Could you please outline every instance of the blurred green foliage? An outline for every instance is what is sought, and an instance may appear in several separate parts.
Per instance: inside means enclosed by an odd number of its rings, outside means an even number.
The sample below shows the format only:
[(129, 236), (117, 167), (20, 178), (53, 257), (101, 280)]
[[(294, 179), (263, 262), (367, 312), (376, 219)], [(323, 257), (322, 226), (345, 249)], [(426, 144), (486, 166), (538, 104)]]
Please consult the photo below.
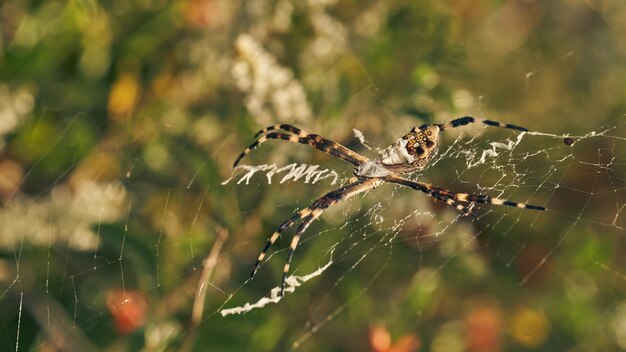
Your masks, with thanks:
[[(13, 1), (0, 3), (0, 197), (0, 237), (0, 344), (3, 350), (285, 350), (296, 347), (306, 350), (444, 351), (609, 350), (626, 349), (626, 281), (623, 270), (624, 188), (624, 113), (626, 109), (626, 4), (620, 1), (591, 2), (580, 0), (520, 1), (230, 1), (221, 0), (141, 1)], [(296, 182), (269, 185), (260, 173), (249, 185), (221, 184), (231, 176), (231, 163), (260, 127), (287, 121), (373, 156), (354, 138), (353, 127), (365, 132), (369, 145), (382, 148), (420, 123), (448, 120), (460, 115), (470, 115), (523, 125), (533, 130), (578, 136), (608, 128), (605, 138), (581, 140), (569, 148), (557, 138), (528, 135), (519, 149), (538, 150), (538, 154), (518, 161), (514, 150), (489, 167), (463, 170), (466, 155), (459, 152), (427, 172), (428, 182), (462, 191), (475, 191), (477, 182), (509, 199), (543, 201), (552, 211), (539, 215), (507, 209), (479, 209), (486, 214), (475, 221), (455, 221), (455, 213), (417, 193), (385, 187), (327, 213), (309, 229), (292, 265), (300, 276), (316, 270), (334, 256), (332, 267), (279, 302), (242, 315), (222, 317), (218, 311), (260, 299), (279, 283), (285, 251), (270, 259), (253, 282), (246, 279), (264, 240), (283, 220), (333, 187), (327, 179), (314, 185)], [(348, 179), (352, 169), (306, 147), (268, 143), (245, 162), (285, 165), (291, 161), (324, 165)], [(207, 258), (223, 236), (224, 243), (201, 300), (195, 297)], [(510, 131), (488, 131), (469, 144), (454, 144), (457, 150), (490, 147), (480, 138), (512, 139)], [(191, 312), (200, 301), (205, 303), (202, 319), (194, 322)], [(431, 210), (437, 217), (414, 215), (415, 209)]]

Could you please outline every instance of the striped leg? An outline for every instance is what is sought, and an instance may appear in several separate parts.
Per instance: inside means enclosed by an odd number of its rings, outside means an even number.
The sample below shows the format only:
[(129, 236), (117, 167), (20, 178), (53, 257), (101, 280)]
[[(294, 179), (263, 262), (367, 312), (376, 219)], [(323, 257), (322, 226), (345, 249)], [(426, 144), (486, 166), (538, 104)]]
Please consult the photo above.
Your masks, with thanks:
[(284, 295), (286, 279), (289, 272), (291, 260), (303, 232), (307, 229), (309, 225), (321, 215), (325, 209), (343, 200), (374, 188), (381, 184), (382, 180), (378, 178), (363, 178), (329, 193), (318, 199), (309, 207), (310, 215), (306, 216), (293, 237), (290, 247), (286, 263), (284, 267), (281, 287), (280, 296)]
[(258, 138), (262, 135), (266, 134), (270, 131), (277, 130), (284, 130), (298, 135), (302, 137), (303, 137), (309, 134), (299, 128), (289, 124), (276, 124), (267, 127), (257, 132), (254, 136), (254, 138)]
[[(307, 144), (315, 148), (353, 165), (357, 166), (365, 162), (369, 161), (369, 159), (336, 142), (315, 134), (310, 134), (294, 126), (283, 124), (278, 124), (266, 128), (260, 131), (257, 135), (264, 134), (260, 137), (241, 153), (234, 163), (233, 167), (237, 166), (240, 160), (261, 144), (270, 139), (277, 139), (284, 140), (295, 143)], [(276, 129), (283, 129), (294, 134), (289, 134), (281, 132), (268, 132)]]
[(464, 205), (457, 202), (453, 197), (449, 197), (452, 193), (446, 190), (440, 188), (436, 189), (430, 185), (424, 183), (408, 180), (398, 176), (389, 176), (385, 178), (385, 182), (386, 181), (403, 185), (422, 192), (427, 194), (431, 196), (436, 199), (443, 201), (448, 205), (453, 207), (460, 211), (465, 215), (474, 217), (474, 216), (468, 207)]
[(280, 225), (279, 229), (271, 236), (263, 250), (259, 256), (252, 273), (251, 278), (253, 277), (258, 269), (271, 245), (275, 242), (282, 232), (290, 227), (299, 220), (303, 220), (301, 224), (296, 231), (291, 243), (287, 260), (284, 268), (280, 294), (282, 296), (284, 292), (285, 284), (293, 254), (298, 244), (302, 234), (314, 220), (321, 216), (324, 210), (340, 201), (374, 188), (380, 184), (382, 180), (378, 178), (364, 178), (335, 190), (330, 192), (313, 202), (311, 206), (300, 211)]
[(288, 255), (287, 260), (284, 266), (279, 296), (283, 297), (285, 288), (287, 276), (289, 271), (291, 260), (292, 262), (293, 255), (303, 233), (315, 219), (320, 216), (323, 211), (322, 209), (318, 209), (311, 214), (305, 217), (295, 233), (290, 246)]
[(494, 198), (486, 195), (479, 195), (463, 193), (454, 193), (453, 198), (458, 201), (465, 202), (471, 202), (491, 204), (498, 205), (505, 205), (524, 209), (539, 210), (544, 211), (547, 209), (543, 206), (521, 203), (515, 202), (508, 200), (503, 200), (498, 198)]
[[(464, 193), (457, 193), (443, 188), (420, 182), (408, 180), (396, 175), (386, 177), (385, 180), (391, 182), (403, 185), (426, 193), (438, 199), (455, 201), (465, 203), (470, 202), (491, 204), (498, 205), (503, 205), (525, 209), (538, 210), (546, 211), (546, 208), (542, 206), (515, 202), (492, 197), (485, 195), (480, 195)], [(448, 203), (449, 205), (453, 205), (459, 210), (463, 210), (453, 203)]]
[(260, 265), (263, 261), (269, 249), (280, 236), (283, 231), (291, 227), (295, 222), (304, 218), (308, 216), (312, 211), (308, 208), (307, 208), (300, 211), (282, 223), (278, 228), (267, 241), (265, 246), (259, 256), (255, 264), (252, 272), (250, 276), (251, 280), (253, 278), (258, 270)]
[[(458, 118), (443, 124), (437, 124), (442, 131), (463, 126), (467, 125), (471, 123), (483, 123), (483, 124), (495, 127), (511, 129), (524, 132), (529, 131), (526, 128), (519, 126), (511, 124), (494, 121), (485, 119), (477, 118), (469, 116)], [(428, 124), (420, 126), (420, 131), (428, 126)]]

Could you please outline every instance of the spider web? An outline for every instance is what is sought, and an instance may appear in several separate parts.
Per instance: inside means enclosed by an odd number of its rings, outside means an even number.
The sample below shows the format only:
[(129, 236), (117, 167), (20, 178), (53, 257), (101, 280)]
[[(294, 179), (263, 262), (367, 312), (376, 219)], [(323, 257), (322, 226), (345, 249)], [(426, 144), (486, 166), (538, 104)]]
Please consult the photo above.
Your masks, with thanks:
[[(462, 166), (453, 168), (454, 182), (447, 181), (450, 189), (469, 191), (468, 186), (475, 189), (474, 193), (548, 206), (550, 210), (546, 214), (507, 208), (499, 209), (492, 205), (471, 205), (479, 212), (474, 226), (481, 227), (481, 231), (461, 240), (462, 246), (473, 249), (481, 232), (491, 232), (489, 242), (492, 236), (499, 237), (494, 241), (503, 242), (509, 239), (510, 233), (523, 230), (527, 235), (509, 240), (516, 241), (517, 250), (504, 256), (499, 250), (494, 253), (504, 258), (506, 267), (510, 267), (527, 248), (529, 239), (543, 232), (536, 223), (544, 223), (546, 217), (567, 218), (568, 225), (557, 237), (551, 236), (555, 243), (521, 278), (520, 284), (524, 284), (547, 263), (554, 252), (576, 228), (590, 224), (619, 232), (624, 231), (624, 187), (598, 191), (598, 184), (618, 185), (623, 182), (619, 175), (624, 165), (617, 152), (625, 142), (623, 135), (625, 119), (617, 119), (611, 124), (583, 135), (560, 135), (536, 132), (531, 132), (493, 141), (482, 131), (468, 140), (464, 133), (451, 140), (429, 167), (435, 169), (439, 163)], [(352, 242), (357, 232), (366, 237), (385, 235), (380, 238), (381, 243), (394, 243), (409, 221), (417, 222), (421, 228), (426, 223), (436, 222), (438, 230), (410, 239), (416, 241), (435, 239), (457, 229), (448, 223), (467, 222), (453, 208), (441, 210), (449, 215), (441, 222), (435, 220), (439, 217), (426, 202), (417, 202), (415, 207), (410, 205), (423, 195), (400, 187), (386, 186), (394, 189), (393, 194), (374, 204), (368, 211), (366, 226), (373, 226), (378, 229), (369, 233), (363, 228), (359, 228), (325, 250), (330, 261), (319, 269), (304, 276), (291, 275), (287, 282), (290, 293), (303, 283), (322, 273), (333, 263), (332, 257), (351, 256), (352, 247), (339, 254), (336, 247), (345, 241)], [(309, 183), (319, 166), (289, 164), (280, 170), (275, 165), (241, 166), (245, 171), (236, 184), (247, 183), (258, 172), (265, 172), (269, 183), (277, 170), (287, 171), (280, 183), (305, 177), (305, 183)], [(407, 208), (421, 207), (425, 209), (409, 211), (404, 218), (393, 220), (393, 226), (380, 214), (384, 208), (390, 207), (396, 197), (408, 200)], [(220, 311), (222, 315), (239, 314), (265, 306), (268, 302), (279, 303), (278, 286), (272, 289), (271, 297), (262, 299), (257, 303)], [(578, 192), (581, 196), (579, 206), (574, 215), (550, 207), (551, 198), (570, 200)], [(602, 211), (604, 217), (589, 218), (590, 208), (609, 192), (615, 196), (607, 211)], [(593, 183), (584, 188), (568, 182), (570, 178), (579, 178), (581, 174), (597, 174)], [(607, 148), (597, 148), (597, 155), (583, 155), (593, 146), (606, 144), (609, 140), (611, 145)], [(421, 181), (432, 172), (427, 171), (412, 177)], [(539, 140), (550, 146), (544, 149), (534, 150)], [(339, 217), (350, 216), (351, 209), (341, 211)], [(567, 137), (576, 141), (570, 146), (564, 141)], [(236, 177), (233, 176), (223, 183), (227, 184)], [(451, 257), (457, 256), (458, 252), (452, 251)], [(334, 186), (336, 178), (329, 184)], [(351, 224), (349, 220), (342, 227)], [(321, 235), (313, 235), (309, 240)], [(296, 175), (293, 170), (300, 170)]]
[[(312, 1), (304, 10), (284, 0), (271, 9), (251, 4), (252, 14), (270, 12), (267, 22), (236, 35), (235, 54), (220, 56), (203, 44), (208, 38), (186, 39), (177, 50), (206, 61), (189, 59), (193, 68), (180, 74), (180, 91), (172, 95), (192, 107), (187, 111), (174, 104), (143, 109), (132, 123), (124, 124), (126, 111), (111, 109), (110, 121), (88, 130), (83, 122), (92, 113), (76, 108), (38, 106), (45, 95), (30, 84), (13, 83), (0, 86), (0, 133), (3, 157), (0, 163), (0, 305), (3, 349), (14, 351), (55, 349), (74, 351), (105, 349), (149, 350), (258, 349), (376, 349), (382, 338), (434, 350), (480, 350), (476, 335), (504, 349), (533, 348), (557, 349), (580, 348), (626, 349), (626, 274), (622, 245), (626, 224), (626, 117), (623, 109), (588, 115), (582, 123), (563, 114), (550, 121), (510, 114), (516, 106), (496, 107), (498, 92), (489, 91), (481, 97), (457, 88), (449, 96), (433, 90), (402, 98), (431, 108), (432, 114), (404, 114), (387, 92), (396, 93), (357, 45), (348, 49), (348, 33), (374, 38), (394, 5), (370, 5), (350, 27), (333, 16), (334, 1)], [(292, 262), (286, 298), (276, 297), (293, 228), (274, 245), (254, 281), (247, 277), (266, 239), (282, 221), (327, 192), (347, 183), (353, 168), (305, 146), (270, 141), (247, 157), (242, 166), (232, 171), (229, 166), (257, 127), (287, 121), (345, 144), (371, 158), (412, 127), (427, 121), (443, 122), (464, 114), (527, 126), (532, 132), (522, 133), (476, 125), (443, 133), (440, 152), (427, 169), (410, 178), (454, 190), (546, 206), (546, 212), (473, 204), (474, 220), (419, 192), (388, 184), (330, 208), (306, 232)], [(306, 14), (316, 35), (305, 46), (300, 70), (290, 69), (267, 33), (283, 33), (299, 10)], [(544, 61), (514, 76), (508, 83), (527, 92), (527, 102), (550, 100), (532, 90), (569, 63), (586, 58), (582, 52), (560, 51), (553, 63)], [(213, 112), (196, 118), (194, 111), (206, 111), (201, 102), (214, 86), (238, 92), (229, 101), (245, 107), (245, 128), (233, 128)], [(344, 94), (333, 62), (344, 60), (357, 83), (339, 112), (319, 107), (339, 104), (332, 96)], [(415, 70), (421, 87), (437, 87), (446, 71), (425, 66)], [(40, 35), (33, 12), (15, 38), (23, 47)], [(115, 87), (132, 93), (132, 78), (122, 74)], [(153, 97), (161, 97), (170, 77), (160, 77)], [(92, 151), (84, 152), (81, 138), (100, 141)], [(202, 74), (219, 67), (226, 82)], [(93, 73), (98, 63), (87, 60), (83, 69)], [(345, 115), (340, 121), (313, 117)], [(604, 90), (600, 98), (618, 99)], [(435, 105), (450, 98), (450, 106)], [(556, 112), (569, 104), (559, 101)], [(553, 109), (534, 115), (547, 116)]]
[[(513, 133), (475, 126), (445, 136), (440, 153), (428, 169), (411, 177), (446, 188), (546, 206), (546, 213), (489, 205), (474, 205), (477, 218), (472, 220), (418, 192), (388, 184), (328, 210), (306, 234), (292, 264), (286, 299), (276, 297), (288, 240), (278, 240), (256, 280), (241, 279), (238, 289), (205, 281), (205, 289), (219, 297), (191, 332), (213, 322), (243, 314), (249, 320), (251, 312), (271, 310), (279, 303), (299, 294), (310, 295), (317, 303), (307, 308), (307, 320), (291, 343), (297, 348), (352, 314), (349, 309), (372, 291), (386, 291), (388, 295), (433, 295), (448, 275), (469, 285), (489, 280), (490, 272), (504, 268), (515, 278), (495, 290), (524, 290), (538, 286), (541, 293), (558, 280), (568, 287), (564, 290), (575, 298), (604, 294), (616, 305), (622, 304), (619, 290), (626, 286), (626, 275), (620, 268), (620, 259), (601, 254), (606, 247), (617, 246), (624, 232), (626, 205), (625, 182), (626, 118), (621, 117), (584, 134)], [(159, 230), (147, 244), (128, 248), (138, 201), (144, 195), (140, 186), (134, 186), (132, 165), (125, 171), (125, 179), (104, 183), (84, 184), (71, 191), (63, 182), (54, 182), (49, 190), (34, 199), (13, 195), (1, 218), (4, 230), (3, 245), (14, 257), (3, 262), (6, 285), (0, 296), (4, 309), (17, 316), (17, 333), (25, 333), (22, 321), (28, 312), (50, 336), (72, 336), (73, 347), (92, 348), (92, 343), (73, 328), (85, 329), (109, 318), (110, 312), (130, 302), (145, 301), (131, 295), (128, 265), (148, 252), (157, 258), (164, 255), (166, 248), (181, 247), (193, 264), (186, 271), (172, 275), (157, 260), (147, 292), (160, 290), (169, 280), (178, 280), (203, 270), (204, 247), (191, 240), (208, 205), (204, 200), (190, 206), (186, 219), (177, 219), (180, 229), (167, 229), (176, 213), (171, 207), (193, 193), (189, 187), (161, 190), (157, 201)], [(224, 253), (246, 252), (236, 263), (248, 268), (260, 249), (263, 239), (288, 215), (309, 205), (313, 199), (347, 181), (352, 170), (341, 166), (331, 169), (309, 164), (263, 164), (255, 166), (245, 165), (218, 184), (208, 184), (202, 199), (214, 188), (223, 187), (242, 196), (268, 188), (299, 195), (278, 201), (276, 214), (267, 217), (267, 226), (253, 226), (254, 240), (229, 240)], [(64, 261), (68, 270), (58, 279), (47, 275), (44, 282), (25, 283), (25, 270), (32, 270), (27, 248), (42, 247), (46, 271)], [(180, 324), (152, 326), (152, 332), (173, 343), (187, 337)], [(121, 221), (120, 237), (116, 238), (118, 255), (113, 257), (102, 248), (113, 230), (106, 223)], [(591, 252), (582, 264), (561, 263), (561, 254), (579, 249)], [(97, 293), (86, 287), (112, 272), (117, 273), (119, 292), (111, 290), (110, 284), (98, 284)], [(104, 293), (121, 295), (121, 302), (109, 309), (93, 304)], [(63, 305), (49, 296), (54, 291), (69, 291), (75, 299)], [(359, 287), (339, 303), (333, 297), (353, 284)], [(592, 272), (607, 272), (610, 282), (593, 282)], [(9, 336), (14, 350), (19, 350), (20, 335)], [(256, 211), (254, 204), (238, 216), (253, 217)], [(61, 343), (53, 338), (41, 340), (37, 347)], [(83, 257), (77, 266), (69, 267), (75, 257)], [(182, 232), (179, 238), (164, 235), (169, 232)], [(564, 138), (575, 139), (571, 146), (564, 143)], [(429, 307), (417, 304), (424, 315)], [(71, 254), (78, 249), (88, 255)], [(58, 243), (67, 243), (59, 252)]]

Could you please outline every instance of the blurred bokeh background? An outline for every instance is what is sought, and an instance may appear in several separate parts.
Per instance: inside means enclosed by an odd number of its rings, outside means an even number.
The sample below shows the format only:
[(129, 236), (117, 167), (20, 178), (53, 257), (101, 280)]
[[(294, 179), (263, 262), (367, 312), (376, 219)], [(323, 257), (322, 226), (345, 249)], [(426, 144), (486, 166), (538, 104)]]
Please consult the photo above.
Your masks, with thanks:
[[(626, 265), (624, 240), (626, 212), (626, 7), (625, 1), (548, 0), (350, 1), (333, 0), (275, 1), (182, 0), (178, 1), (9, 0), (0, 6), (0, 350), (123, 351), (318, 350), (433, 351), (626, 350)], [(219, 311), (262, 299), (279, 283), (289, 238), (276, 243), (277, 252), (251, 282), (247, 277), (266, 238), (281, 221), (351, 176), (350, 167), (304, 146), (270, 141), (243, 161), (248, 165), (306, 163), (336, 171), (339, 181), (270, 183), (261, 172), (248, 183), (223, 182), (233, 176), (232, 163), (261, 127), (283, 121), (325, 136), (373, 157), (376, 153), (360, 143), (353, 130), (363, 131), (368, 146), (382, 148), (423, 122), (441, 122), (467, 114), (521, 125), (546, 134), (518, 134), (475, 126), (449, 134), (436, 165), (419, 178), (458, 191), (478, 192), (549, 207), (544, 213), (486, 206), (477, 207), (478, 219), (460, 218), (456, 212), (414, 191), (385, 186), (328, 212), (309, 229), (291, 268), (302, 276), (334, 259), (329, 268), (278, 303), (243, 314), (222, 317)], [(470, 164), (488, 148), (499, 151), (484, 163)], [(576, 140), (571, 147), (562, 142), (567, 134)], [(514, 150), (497, 146), (517, 140)]]

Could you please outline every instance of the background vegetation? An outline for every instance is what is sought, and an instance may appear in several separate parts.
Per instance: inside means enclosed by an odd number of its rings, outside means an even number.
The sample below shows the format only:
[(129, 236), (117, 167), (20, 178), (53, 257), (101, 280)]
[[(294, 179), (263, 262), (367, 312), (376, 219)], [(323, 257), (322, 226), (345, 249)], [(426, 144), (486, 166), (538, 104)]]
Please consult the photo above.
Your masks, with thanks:
[[(3, 350), (284, 350), (295, 347), (307, 350), (445, 351), (554, 350), (626, 350), (626, 289), (624, 249), (626, 66), (626, 4), (622, 1), (551, 0), (547, 1), (458, 0), (442, 1), (228, 1), (224, 0), (58, 1), (11, 0), (0, 5), (0, 345)], [(299, 248), (292, 267), (303, 275), (326, 263), (333, 247), (342, 254), (327, 271), (278, 303), (243, 315), (221, 317), (219, 310), (260, 299), (279, 283), (285, 251), (273, 258), (252, 282), (246, 280), (265, 238), (286, 217), (333, 187), (328, 180), (312, 185), (301, 182), (268, 185), (261, 175), (248, 185), (220, 184), (232, 175), (232, 162), (258, 129), (277, 122), (289, 122), (374, 156), (354, 136), (353, 127), (364, 132), (370, 146), (383, 147), (422, 122), (445, 121), (460, 115), (474, 115), (526, 126), (535, 131), (578, 136), (608, 128), (608, 137), (567, 147), (558, 139), (528, 137), (531, 149), (568, 157), (567, 164), (551, 158), (552, 165), (516, 160), (517, 178), (498, 180), (504, 197), (547, 205), (551, 211), (540, 215), (495, 208), (474, 223), (412, 191), (375, 191), (322, 217), (307, 233), (312, 238)], [(246, 163), (319, 163), (349, 178), (351, 169), (305, 147), (269, 142)], [(481, 176), (463, 172), (462, 154), (455, 162), (442, 162), (427, 178), (441, 186), (475, 190), (472, 180), (488, 183), (487, 171), (505, 171), (514, 158), (500, 158)], [(393, 224), (417, 209), (431, 210), (436, 218), (414, 217), (397, 231)], [(467, 128), (501, 140), (512, 133)], [(351, 270), (365, 252), (366, 260)]]

